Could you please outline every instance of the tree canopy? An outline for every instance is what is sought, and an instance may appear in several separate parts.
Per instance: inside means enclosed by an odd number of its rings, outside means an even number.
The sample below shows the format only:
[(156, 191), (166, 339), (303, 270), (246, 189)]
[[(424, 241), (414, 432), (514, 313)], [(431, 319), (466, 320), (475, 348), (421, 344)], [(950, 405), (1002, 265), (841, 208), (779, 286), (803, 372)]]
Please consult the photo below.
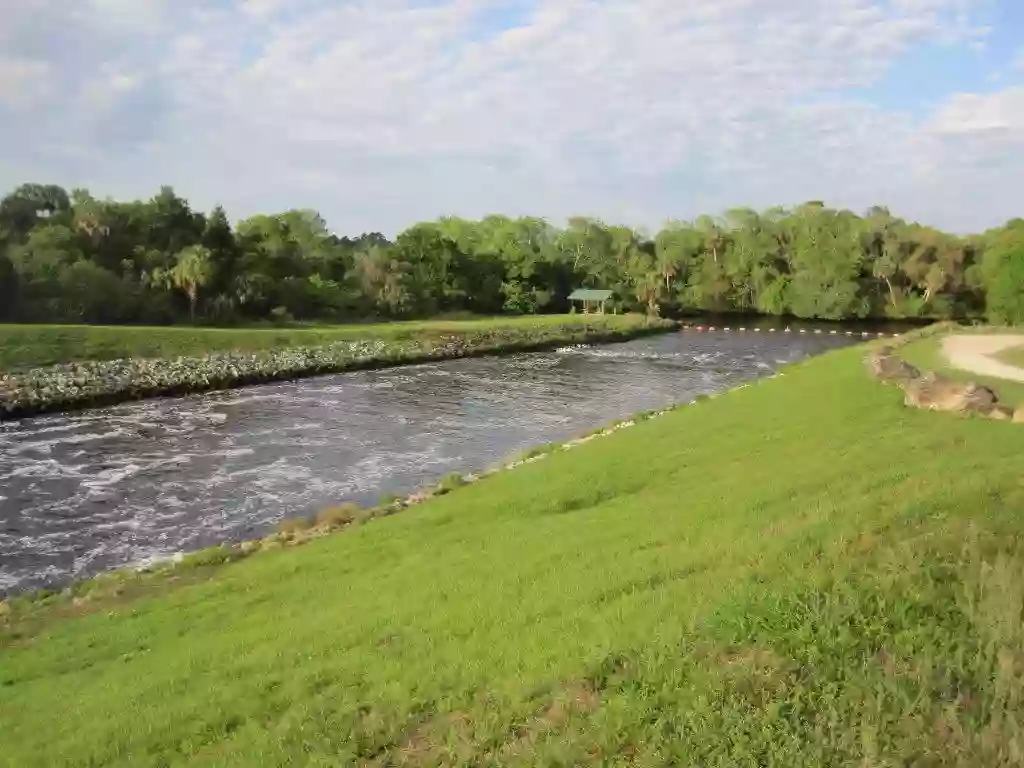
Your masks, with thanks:
[(614, 290), (616, 307), (665, 314), (705, 311), (787, 314), (805, 318), (955, 318), (989, 316), (1003, 322), (1024, 322), (1024, 219), (976, 236), (960, 237), (898, 218), (879, 205), (860, 215), (815, 202), (760, 212), (742, 207), (688, 221), (672, 221), (652, 235), (587, 217), (572, 217), (560, 228), (540, 218), (491, 215), (477, 221), (453, 217), (414, 224), (391, 240), (377, 232), (351, 237), (335, 236), (317, 211), (301, 209), (250, 217), (233, 226), (223, 208), (199, 212), (168, 186), (148, 200), (122, 201), (96, 198), (84, 188), (68, 192), (56, 185), (23, 184), (0, 201), (0, 319), (33, 322), (242, 322), (266, 318), (331, 320), (421, 316), (447, 312), (528, 313), (567, 311), (567, 295), (576, 287)]

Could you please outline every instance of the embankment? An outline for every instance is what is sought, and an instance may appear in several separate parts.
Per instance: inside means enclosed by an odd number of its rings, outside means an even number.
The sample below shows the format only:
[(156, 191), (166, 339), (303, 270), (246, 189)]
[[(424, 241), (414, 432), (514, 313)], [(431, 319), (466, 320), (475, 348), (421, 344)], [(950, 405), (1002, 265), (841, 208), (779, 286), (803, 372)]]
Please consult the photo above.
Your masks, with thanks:
[[(51, 412), (86, 408), (151, 397), (177, 395), (230, 388), (259, 383), (357, 370), (473, 356), (537, 350), (570, 344), (622, 341), (675, 328), (674, 322), (635, 315), (565, 318), (560, 322), (527, 318), (519, 320), (471, 321), (463, 328), (457, 323), (421, 324), (393, 330), (384, 326), (367, 326), (359, 338), (336, 340), (326, 344), (215, 351), (201, 356), (86, 360), (0, 373), (0, 420)], [(222, 331), (210, 330), (205, 337), (218, 345), (225, 343)], [(203, 341), (203, 331), (192, 331), (192, 345)], [(134, 336), (135, 328), (125, 332)]]
[(775, 376), (431, 498), (402, 514), (226, 565), (201, 566), (133, 592), (40, 603), (0, 618), (0, 720), (4, 725), (3, 759), (14, 765), (180, 764), (499, 765), (1017, 765), (1024, 706), (1024, 493), (1015, 457), (1024, 452), (1024, 429), (985, 419), (945, 419), (903, 406), (901, 393), (864, 375), (862, 348), (850, 348), (792, 366)]

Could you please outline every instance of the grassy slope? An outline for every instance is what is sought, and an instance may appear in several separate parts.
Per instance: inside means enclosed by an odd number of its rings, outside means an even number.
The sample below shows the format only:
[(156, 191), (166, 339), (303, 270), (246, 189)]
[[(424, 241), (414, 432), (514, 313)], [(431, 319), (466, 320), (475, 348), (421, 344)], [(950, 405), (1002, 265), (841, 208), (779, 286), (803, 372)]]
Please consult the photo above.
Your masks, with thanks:
[(1008, 364), (1024, 368), (1024, 345), (1011, 347), (1002, 351), (995, 356), (1000, 360)]
[[(899, 348), (898, 356), (922, 371), (932, 371), (957, 381), (971, 381), (992, 389), (999, 397), (1000, 401), (1015, 407), (1024, 405), (1024, 384), (996, 377), (982, 376), (951, 366), (941, 349), (941, 335), (917, 340)], [(1002, 358), (1007, 362), (1018, 364), (1007, 358)]]
[(719, 765), (723, 766), (874, 765), (1004, 764), (1024, 720), (1024, 551), (1020, 546), (1024, 492), (1019, 469), (1024, 433), (1020, 426), (905, 409), (899, 391), (870, 381), (856, 347), (801, 364), (785, 374), (487, 480), (398, 515), (297, 549), (265, 554), (226, 568), (206, 582), (49, 624), (40, 634), (8, 639), (0, 649), (0, 763), (19, 766), (100, 763), (251, 765)]
[(343, 340), (380, 338), (391, 339), (430, 334), (509, 328), (529, 329), (573, 322), (620, 322), (616, 316), (549, 315), (545, 316), (484, 318), (472, 320), (443, 320), (278, 328), (212, 328), (66, 325), (0, 325), (0, 371), (85, 360), (106, 360), (134, 357), (148, 358), (198, 356), (214, 351), (233, 350), (253, 351), (278, 347), (320, 345)]

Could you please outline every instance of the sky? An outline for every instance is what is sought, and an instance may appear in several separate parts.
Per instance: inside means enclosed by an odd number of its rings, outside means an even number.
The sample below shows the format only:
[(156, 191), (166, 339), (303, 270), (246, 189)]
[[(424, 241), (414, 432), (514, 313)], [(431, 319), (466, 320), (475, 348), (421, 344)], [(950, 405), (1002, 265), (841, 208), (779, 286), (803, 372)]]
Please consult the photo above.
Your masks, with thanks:
[(0, 191), (27, 181), (87, 187), (98, 196), (147, 199), (166, 183), (202, 210), (222, 203), (234, 219), (295, 208), (316, 208), (338, 234), (394, 233), (411, 224), (441, 216), (540, 215), (557, 224), (570, 215), (587, 215), (652, 231), (670, 219), (688, 219), (741, 206), (764, 208), (813, 200), (861, 211), (877, 203), (904, 217), (957, 232), (977, 232), (1024, 213), (1024, 8), (1023, 0), (18, 0), (5, 6), (0, 33)]

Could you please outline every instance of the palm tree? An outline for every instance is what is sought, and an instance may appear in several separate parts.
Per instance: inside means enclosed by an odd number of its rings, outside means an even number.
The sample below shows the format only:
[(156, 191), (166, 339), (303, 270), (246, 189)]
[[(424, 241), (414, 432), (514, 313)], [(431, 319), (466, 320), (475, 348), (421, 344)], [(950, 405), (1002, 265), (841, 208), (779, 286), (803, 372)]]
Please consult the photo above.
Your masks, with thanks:
[(210, 251), (202, 246), (195, 245), (184, 248), (177, 254), (175, 264), (169, 271), (167, 275), (172, 285), (186, 294), (190, 303), (190, 320), (195, 323), (195, 314), (199, 291), (209, 285), (213, 277), (213, 265)]

